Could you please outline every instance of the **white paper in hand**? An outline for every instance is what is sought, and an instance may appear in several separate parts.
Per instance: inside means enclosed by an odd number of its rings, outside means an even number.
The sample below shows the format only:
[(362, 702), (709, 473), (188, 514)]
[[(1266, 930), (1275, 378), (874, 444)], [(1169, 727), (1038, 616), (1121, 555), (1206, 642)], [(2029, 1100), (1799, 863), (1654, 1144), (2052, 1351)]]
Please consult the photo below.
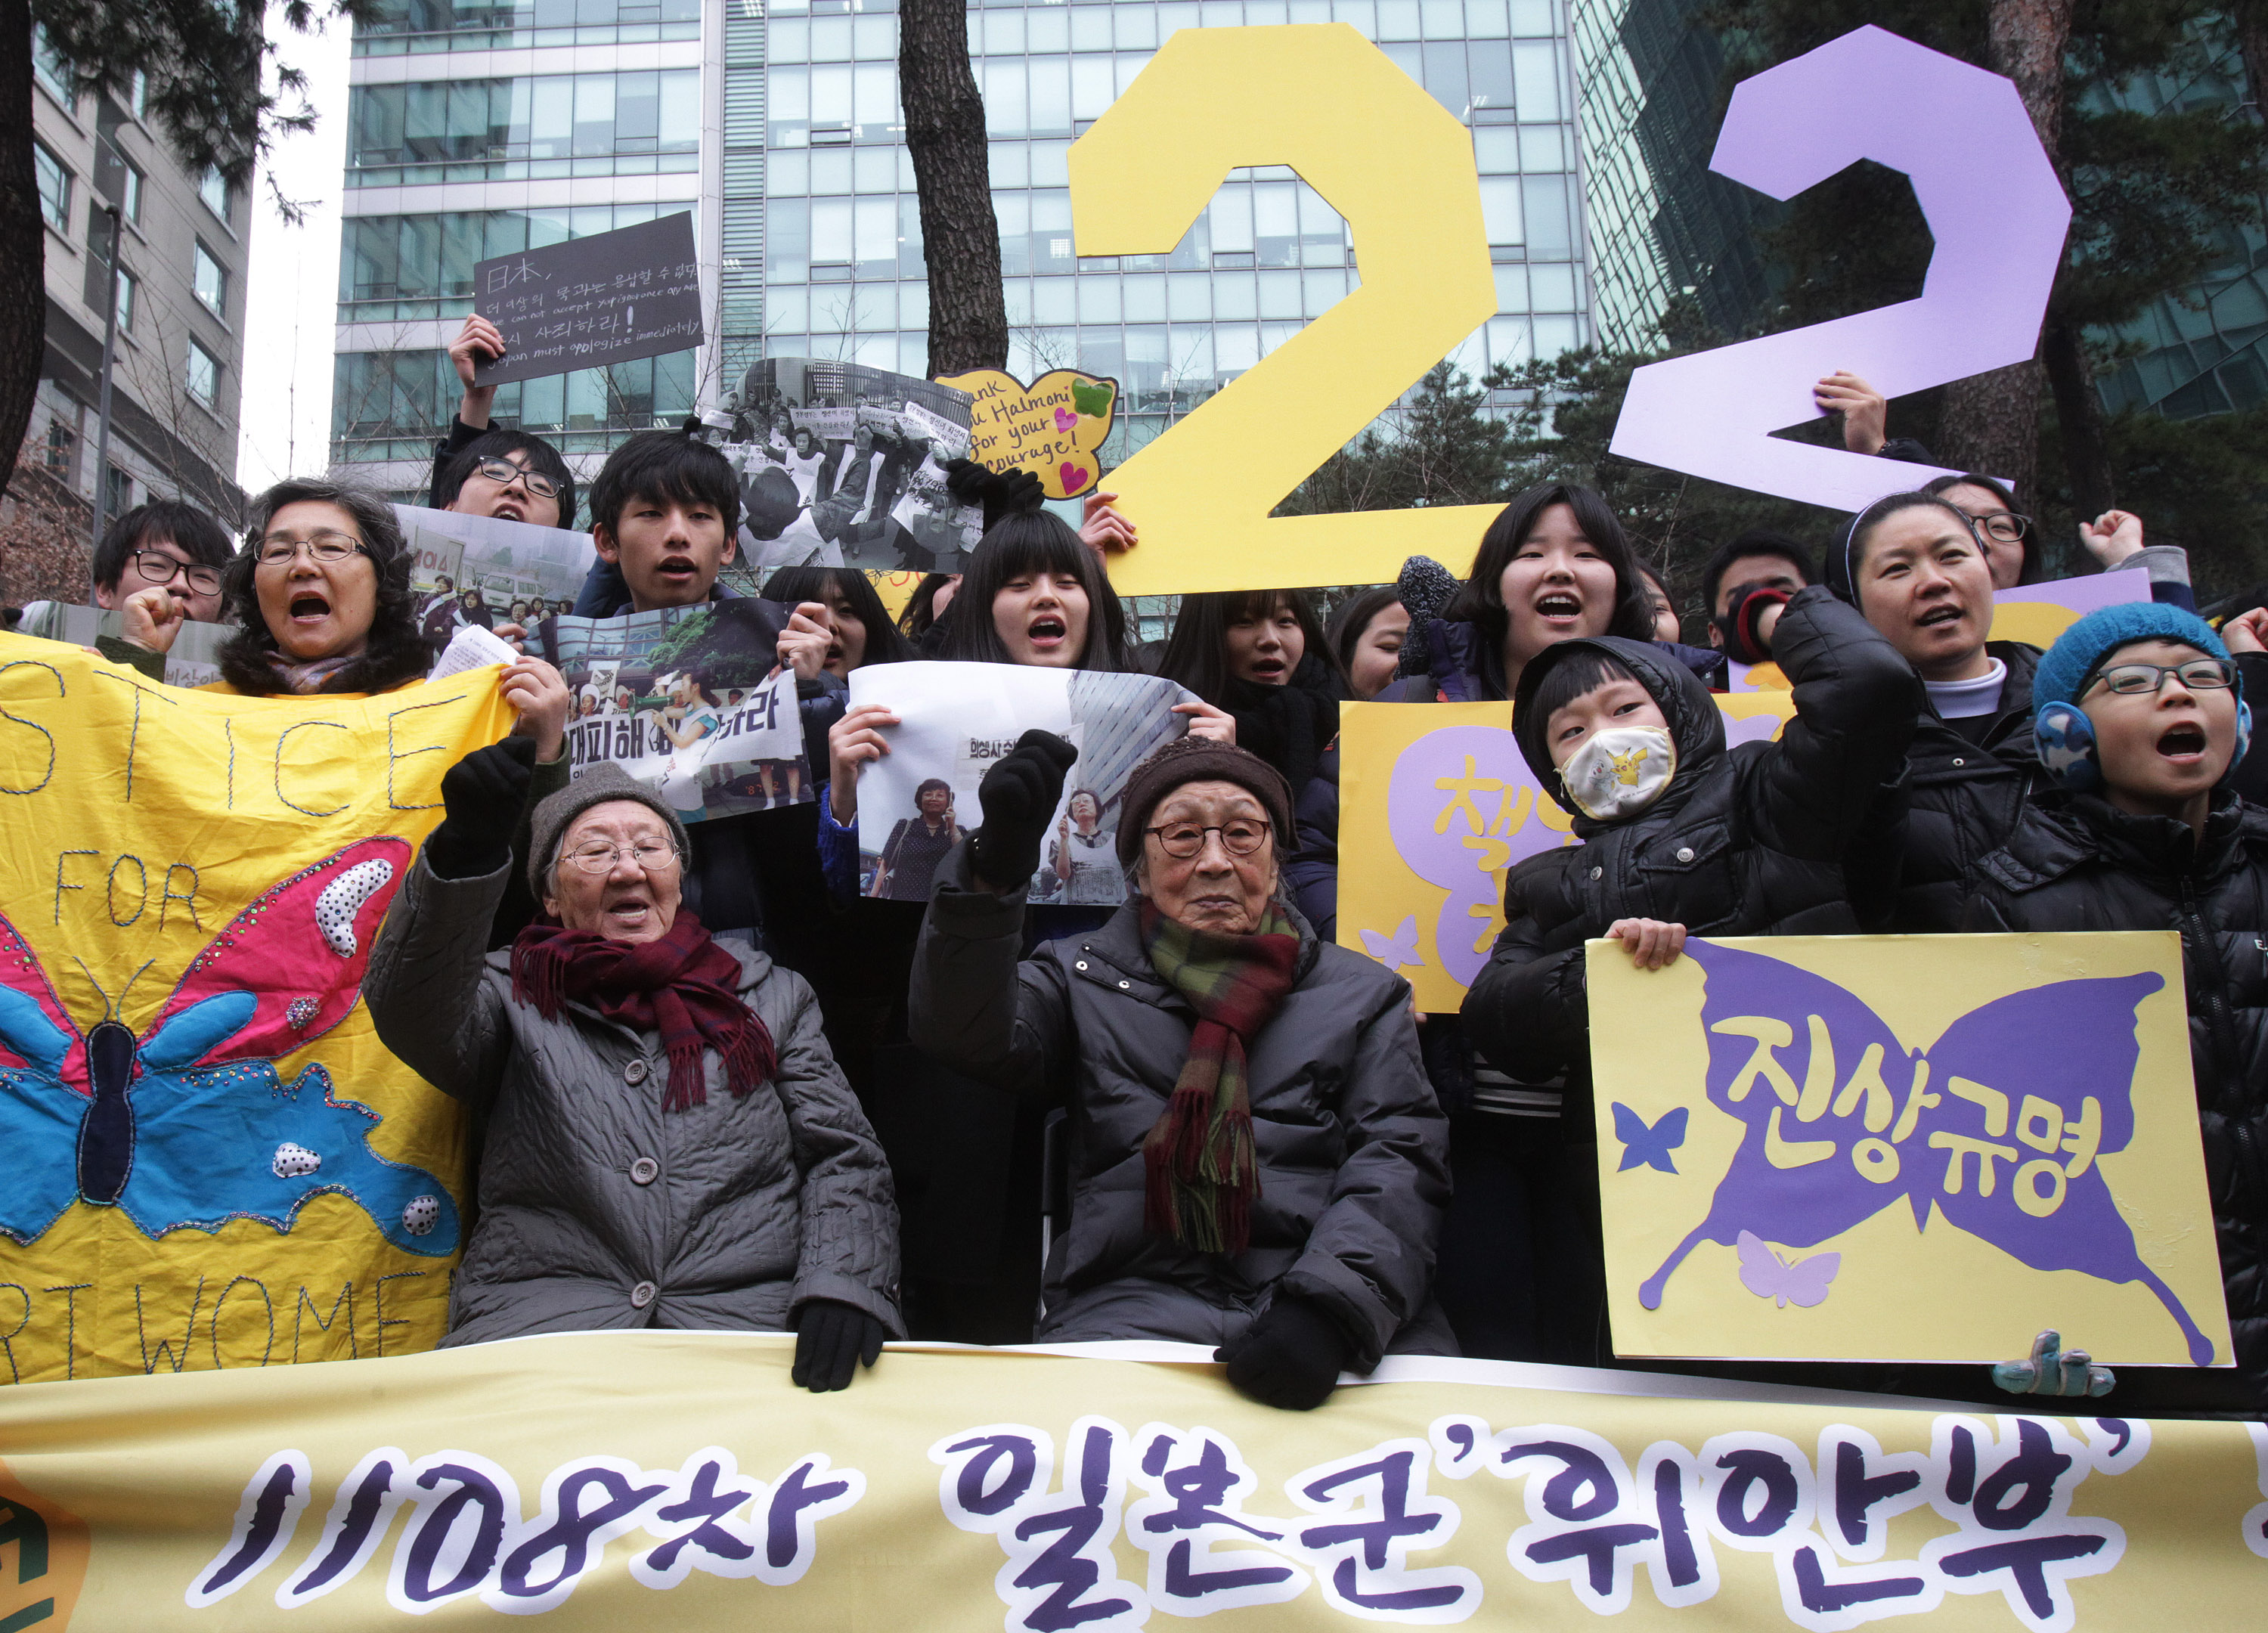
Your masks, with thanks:
[(428, 680), (438, 680), (470, 670), (494, 664), (508, 666), (519, 658), (519, 652), (490, 629), (475, 625), (467, 625), (456, 630), (444, 651), (429, 673)]

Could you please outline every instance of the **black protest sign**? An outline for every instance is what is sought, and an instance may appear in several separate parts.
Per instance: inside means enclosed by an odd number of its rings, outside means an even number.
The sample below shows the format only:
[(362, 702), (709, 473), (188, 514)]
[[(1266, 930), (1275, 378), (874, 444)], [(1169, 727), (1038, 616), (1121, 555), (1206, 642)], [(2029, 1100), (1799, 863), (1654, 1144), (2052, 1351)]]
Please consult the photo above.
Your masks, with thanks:
[(704, 336), (691, 213), (680, 213), (630, 227), (479, 262), (475, 267), (475, 310), (498, 327), (507, 346), (504, 357), (483, 363), (476, 369), (476, 384), (486, 386), (694, 349)]

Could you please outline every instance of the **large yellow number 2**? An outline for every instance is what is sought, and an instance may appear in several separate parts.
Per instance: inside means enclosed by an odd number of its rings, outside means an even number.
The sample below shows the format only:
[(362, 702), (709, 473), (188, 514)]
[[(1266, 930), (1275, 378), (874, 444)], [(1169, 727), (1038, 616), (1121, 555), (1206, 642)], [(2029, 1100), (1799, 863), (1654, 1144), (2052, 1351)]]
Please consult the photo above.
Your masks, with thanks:
[(1347, 221), (1358, 254), (1360, 286), (1107, 477), (1142, 542), (1113, 563), (1113, 580), (1123, 594), (1389, 582), (1410, 554), (1430, 554), (1462, 575), (1495, 506), (1465, 506), (1270, 519), (1270, 510), (1497, 309), (1470, 136), (1463, 126), (1350, 25), (1183, 29), (1171, 36), (1119, 100), (1071, 149), (1069, 165), (1078, 253), (1083, 256), (1169, 253), (1235, 166), (1290, 166)]

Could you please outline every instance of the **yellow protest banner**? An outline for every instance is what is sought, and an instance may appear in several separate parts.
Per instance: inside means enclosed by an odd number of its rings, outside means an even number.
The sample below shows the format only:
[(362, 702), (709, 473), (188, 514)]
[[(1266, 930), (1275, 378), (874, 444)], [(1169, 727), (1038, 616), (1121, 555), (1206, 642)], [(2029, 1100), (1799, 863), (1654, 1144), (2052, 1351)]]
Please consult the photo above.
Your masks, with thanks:
[(439, 778), (465, 751), (503, 736), (512, 719), (490, 668), (373, 697), (244, 698), (167, 688), (63, 644), (0, 635), (0, 805), (11, 842), (0, 850), (0, 1359), (8, 1382), (256, 1365), (422, 1350), (444, 1331), (447, 1284), (460, 1244), (465, 1143), (461, 1113), (383, 1049), (357, 997), (372, 942), (417, 845), (440, 818)]
[[(1342, 708), (1337, 942), (1395, 969), (1411, 982), (1422, 1011), (1454, 1014), (1501, 929), (1504, 875), (1518, 860), (1574, 841), (1571, 819), (1535, 782), (1512, 734), (1509, 703), (1343, 703)], [(1731, 744), (1771, 739), (1794, 710), (1792, 692), (1764, 692), (1716, 695)]]
[(1462, 574), (1496, 506), (1478, 505), (1270, 519), (1272, 508), (1495, 313), (1497, 300), (1469, 130), (1351, 25), (1182, 29), (1169, 37), (1126, 91), (1069, 151), (1069, 177), (1079, 255), (1168, 254), (1234, 166), (1288, 165), (1345, 219), (1360, 261), (1359, 286), (1112, 472), (1111, 483), (1143, 543), (1111, 563), (1122, 595), (1390, 581), (1407, 555), (1430, 555)]
[(1398, 1358), (1312, 1413), (1279, 1412), (1236, 1397), (1197, 1349), (1158, 1345), (1198, 1364), (893, 1348), (844, 1393), (816, 1397), (792, 1389), (785, 1336), (645, 1331), (545, 1337), (339, 1366), (31, 1386), (0, 1397), (0, 1615), (42, 1632), (146, 1627), (357, 1629), (542, 1614), (546, 1629), (899, 1629), (1116, 1633), (1194, 1616), (1233, 1633), (1388, 1625), (1543, 1629), (1853, 1628), (1864, 1623), (2013, 1632), (2155, 1627), (2171, 1607), (2198, 1629), (2250, 1627), (2267, 1582), (2263, 1431), (2238, 1423), (2014, 1415), (1620, 1373)]
[(2110, 1365), (2229, 1364), (2231, 1351), (2191, 1081), (2179, 938), (2170, 931), (2094, 934), (1694, 938), (1668, 968), (1640, 972), (1616, 943), (1590, 942), (1587, 968), (1610, 1321), (1618, 1354), (1987, 1362), (2026, 1354), (2034, 1335), (2050, 1328)]
[(1004, 371), (983, 370), (941, 379), (939, 383), (970, 393), (970, 457), (997, 472), (1022, 469), (1039, 478), (1049, 498), (1067, 499), (1092, 492), (1101, 474), (1098, 453), (1112, 425), (1118, 394), (1116, 380), (1060, 368), (1045, 373), (1027, 387)]

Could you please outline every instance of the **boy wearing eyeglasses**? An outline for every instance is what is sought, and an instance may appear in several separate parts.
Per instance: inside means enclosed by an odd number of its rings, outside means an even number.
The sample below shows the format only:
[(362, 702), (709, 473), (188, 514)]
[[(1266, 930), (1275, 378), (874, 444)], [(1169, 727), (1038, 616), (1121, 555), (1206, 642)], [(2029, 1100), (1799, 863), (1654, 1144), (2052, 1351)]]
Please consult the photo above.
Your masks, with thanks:
[(221, 570), (233, 552), (231, 540), (216, 519), (182, 501), (158, 499), (130, 510), (111, 525), (93, 555), (92, 588), (94, 605), (106, 610), (122, 607), (137, 592), (163, 589), (187, 604), (187, 617), (198, 622), (217, 622), (222, 607)]
[(2221, 638), (2193, 614), (2161, 603), (2106, 607), (2073, 624), (2040, 662), (2032, 684), (2038, 758), (2056, 786), (2036, 799), (2005, 845), (1982, 859), (1969, 882), (1968, 930), (2033, 931), (2176, 930), (2182, 940), (2195, 1090), (2237, 1362), (2236, 1373), (2205, 1369), (2120, 1369), (2116, 1409), (2239, 1409), (2256, 1416), (2268, 1402), (2268, 814), (2228, 786), (2245, 753), (2250, 722), (2235, 666)]
[(504, 354), (505, 347), (500, 332), (488, 319), (471, 313), (448, 354), (464, 386), (460, 407), (446, 438), (437, 445), (429, 501), (431, 508), (572, 530), (577, 510), (574, 478), (557, 450), (540, 438), (520, 430), (490, 427), (490, 409), (497, 387), (475, 385), (476, 366)]

